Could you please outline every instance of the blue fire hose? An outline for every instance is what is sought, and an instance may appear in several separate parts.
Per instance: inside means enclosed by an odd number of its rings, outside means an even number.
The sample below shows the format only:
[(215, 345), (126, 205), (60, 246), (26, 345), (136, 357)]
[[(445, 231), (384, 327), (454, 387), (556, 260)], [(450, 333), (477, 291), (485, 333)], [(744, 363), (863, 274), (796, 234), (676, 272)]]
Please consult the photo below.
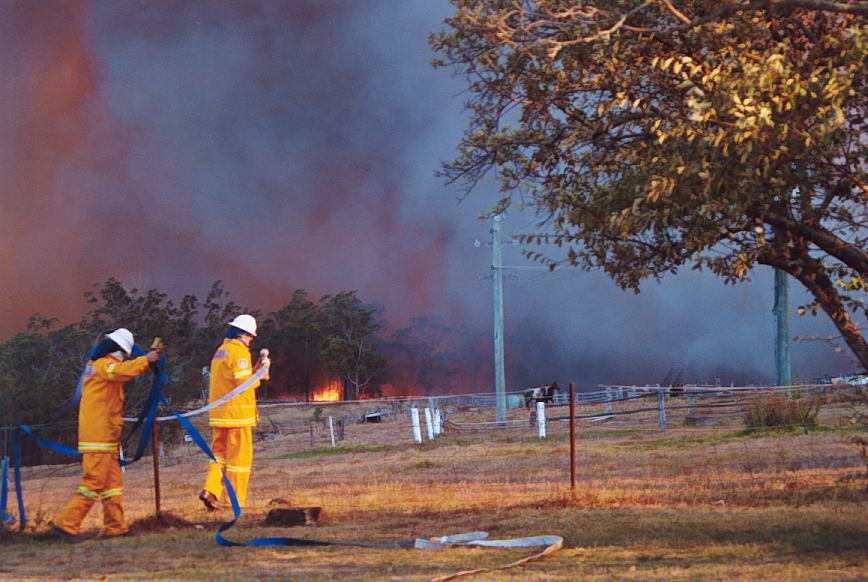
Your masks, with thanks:
[[(289, 537), (262, 537), (242, 542), (238, 542), (226, 539), (223, 534), (235, 525), (242, 513), (236, 494), (226, 473), (221, 467), (222, 480), (233, 512), (232, 519), (221, 524), (215, 534), (215, 540), (219, 545), (228, 547), (249, 546), (337, 546), (393, 549), (406, 548), (440, 547), (458, 544), (504, 547), (528, 547), (546, 545), (550, 547), (543, 554), (561, 546), (564, 540), (557, 536), (540, 536), (512, 540), (486, 541), (487, 532), (474, 532), (439, 538), (415, 538), (389, 543), (369, 543), (315, 540)], [(187, 418), (191, 413), (181, 414), (168, 403), (162, 390), (168, 379), (165, 373), (165, 359), (161, 354), (158, 364), (153, 366), (154, 376), (147, 400), (135, 422), (131, 436), (138, 426), (142, 427), (138, 447), (132, 459), (120, 461), (123, 466), (136, 462), (142, 457), (155, 420), (158, 405), (162, 403), (182, 426), (193, 441), (211, 461), (217, 463), (217, 459), (200, 433)], [(74, 409), (81, 397), (82, 373), (74, 395), (61, 412), (49, 423), (32, 427), (23, 424), (13, 432), (12, 446), (15, 486), (19, 512), (19, 530), (23, 532), (26, 522), (20, 471), (20, 443), (23, 438), (32, 438), (38, 445), (58, 453), (73, 456), (80, 456), (78, 451), (56, 442), (45, 439), (35, 434), (35, 430), (49, 427)], [(3, 458), (2, 463), (2, 489), (0, 493), (0, 522), (14, 521), (13, 516), (6, 514), (8, 458)], [(132, 352), (137, 357), (145, 354), (138, 346), (134, 346)]]
[[(23, 531), (26, 524), (26, 516), (21, 479), (21, 442), (29, 437), (38, 445), (59, 454), (76, 457), (82, 455), (79, 451), (57, 442), (38, 436), (35, 432), (51, 427), (71, 412), (80, 403), (83, 379), (87, 367), (87, 363), (79, 378), (74, 394), (64, 407), (50, 422), (34, 426), (22, 425), (13, 430), (12, 443), (12, 459), (19, 518), (19, 530)], [(163, 371), (165, 367), (165, 358), (161, 355), (158, 363), (154, 368), (154, 376), (149, 395), (140, 417), (143, 428), (137, 450), (131, 459), (120, 461), (123, 467), (141, 459), (146, 448), (157, 406), (162, 395), (162, 388), (168, 379)], [(137, 357), (146, 354), (139, 346), (133, 345), (132, 354)], [(0, 514), (6, 515), (5, 492), (0, 500)], [(86, 362), (89, 362), (94, 353), (95, 348), (89, 352)], [(6, 491), (5, 473), (3, 487)]]

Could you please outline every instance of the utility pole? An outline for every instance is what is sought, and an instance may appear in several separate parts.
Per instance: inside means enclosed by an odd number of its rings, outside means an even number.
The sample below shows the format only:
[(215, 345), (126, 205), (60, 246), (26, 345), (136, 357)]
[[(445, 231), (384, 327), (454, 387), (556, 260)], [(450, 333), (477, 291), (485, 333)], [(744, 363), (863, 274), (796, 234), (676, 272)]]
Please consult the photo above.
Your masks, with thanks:
[[(775, 268), (774, 305), (773, 310), (776, 325), (775, 342), (775, 358), (778, 386), (790, 386), (791, 382), (789, 339), (788, 279), (785, 272)], [(787, 393), (791, 396), (791, 391), (788, 387)]]
[(506, 422), (506, 405), (504, 357), (503, 322), (503, 297), (501, 231), (502, 215), (495, 215), (492, 219), (492, 265), (494, 304), (494, 340), (495, 362), (496, 416), (496, 422), (501, 423)]

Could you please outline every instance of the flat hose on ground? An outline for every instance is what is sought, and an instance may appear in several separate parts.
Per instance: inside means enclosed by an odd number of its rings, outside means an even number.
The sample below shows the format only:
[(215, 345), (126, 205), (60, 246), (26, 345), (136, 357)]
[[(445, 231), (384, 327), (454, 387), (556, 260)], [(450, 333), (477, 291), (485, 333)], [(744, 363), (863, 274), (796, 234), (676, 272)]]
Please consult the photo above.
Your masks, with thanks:
[(433, 578), (430, 582), (441, 582), (475, 574), (499, 571), (515, 567), (534, 561), (540, 560), (562, 549), (564, 541), (562, 537), (553, 535), (543, 535), (524, 538), (518, 538), (502, 540), (489, 540), (483, 539), (460, 543), (447, 543), (433, 544), (425, 547), (462, 546), (512, 548), (532, 547), (545, 546), (545, 550), (506, 565), (492, 568), (484, 568), (462, 571), (444, 576)]

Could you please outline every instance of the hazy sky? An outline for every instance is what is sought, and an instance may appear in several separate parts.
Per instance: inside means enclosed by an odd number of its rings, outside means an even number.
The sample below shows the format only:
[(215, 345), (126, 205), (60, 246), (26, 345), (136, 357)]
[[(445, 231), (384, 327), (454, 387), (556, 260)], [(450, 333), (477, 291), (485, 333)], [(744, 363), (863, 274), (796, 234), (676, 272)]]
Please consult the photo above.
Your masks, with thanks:
[[(488, 246), (474, 247), (474, 239), (488, 240), (489, 223), (478, 218), (498, 196), (491, 184), (485, 184), (459, 205), (458, 193), (433, 175), (440, 162), (453, 156), (465, 119), (461, 80), (432, 67), (428, 36), (451, 10), (446, 0), (359, 0), (95, 2), (8, 0), (0, 4), (0, 266), (3, 281), (0, 308), (0, 339), (22, 329), (33, 311), (75, 321), (83, 311), (82, 293), (111, 275), (140, 288), (160, 288), (177, 297), (189, 292), (203, 294), (213, 280), (222, 279), (238, 303), (269, 310), (287, 303), (293, 289), (304, 288), (315, 295), (356, 288), (364, 300), (381, 304), (392, 331), (414, 317), (440, 316), (490, 357), (491, 289)], [(686, 366), (687, 380), (766, 381), (774, 377), (771, 270), (760, 269), (752, 283), (728, 288), (712, 276), (688, 273), (647, 285), (640, 296), (623, 292), (601, 274), (522, 268), (504, 280), (510, 390), (535, 381), (658, 383), (674, 361)], [(809, 377), (855, 369), (853, 364), (820, 341), (793, 345), (793, 374)], [(835, 334), (825, 319), (793, 316), (792, 335)], [(505, 218), (506, 235), (532, 228), (534, 216), (515, 213)], [(530, 267), (517, 248), (505, 248), (504, 264)], [(805, 294), (794, 280), (791, 307), (804, 303)]]

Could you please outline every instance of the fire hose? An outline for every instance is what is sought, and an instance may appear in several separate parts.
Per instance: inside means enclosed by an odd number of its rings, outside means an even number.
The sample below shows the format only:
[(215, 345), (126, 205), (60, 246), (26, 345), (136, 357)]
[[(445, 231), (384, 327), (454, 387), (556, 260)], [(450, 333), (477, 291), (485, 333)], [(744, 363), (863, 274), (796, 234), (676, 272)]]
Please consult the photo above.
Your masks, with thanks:
[[(215, 541), (220, 545), (229, 547), (248, 546), (336, 546), (390, 549), (403, 548), (429, 549), (459, 546), (482, 547), (520, 548), (545, 546), (543, 551), (499, 568), (470, 570), (435, 579), (443, 581), (458, 577), (487, 571), (505, 569), (547, 556), (563, 547), (563, 537), (548, 535), (500, 540), (488, 540), (488, 532), (474, 532), (427, 538), (413, 538), (397, 542), (373, 543), (320, 540), (289, 537), (262, 537), (242, 542), (227, 540), (222, 534), (234, 526), (242, 514), (235, 492), (225, 472), (221, 467), (222, 479), (233, 513), (232, 519), (221, 524), (215, 535)], [(246, 381), (219, 399), (200, 408), (183, 413), (176, 411), (167, 401), (162, 390), (168, 379), (165, 373), (165, 357), (161, 354), (157, 363), (153, 366), (154, 378), (145, 405), (137, 418), (124, 418), (124, 421), (135, 423), (134, 429), (142, 425), (138, 448), (132, 459), (120, 462), (125, 466), (139, 460), (143, 453), (154, 422), (159, 421), (177, 420), (194, 442), (212, 462), (218, 463), (209, 446), (188, 418), (202, 414), (230, 400), (250, 388), (268, 374), (268, 365), (263, 365)], [(81, 455), (78, 451), (38, 436), (33, 428), (23, 424), (13, 434), (13, 456), (16, 493), (19, 512), (19, 529), (23, 532), (26, 522), (20, 471), (20, 447), (21, 435), (31, 438), (38, 444), (53, 451), (72, 456)], [(72, 399), (50, 423), (39, 425), (39, 429), (45, 428), (56, 422), (75, 407), (80, 399), (83, 371)], [(172, 414), (158, 417), (156, 411), (160, 403)], [(145, 354), (138, 346), (134, 346), (132, 352), (137, 356)], [(5, 491), (2, 496), (3, 506), (0, 510), (0, 514), (5, 515)], [(261, 357), (267, 359), (267, 350), (262, 350)]]

